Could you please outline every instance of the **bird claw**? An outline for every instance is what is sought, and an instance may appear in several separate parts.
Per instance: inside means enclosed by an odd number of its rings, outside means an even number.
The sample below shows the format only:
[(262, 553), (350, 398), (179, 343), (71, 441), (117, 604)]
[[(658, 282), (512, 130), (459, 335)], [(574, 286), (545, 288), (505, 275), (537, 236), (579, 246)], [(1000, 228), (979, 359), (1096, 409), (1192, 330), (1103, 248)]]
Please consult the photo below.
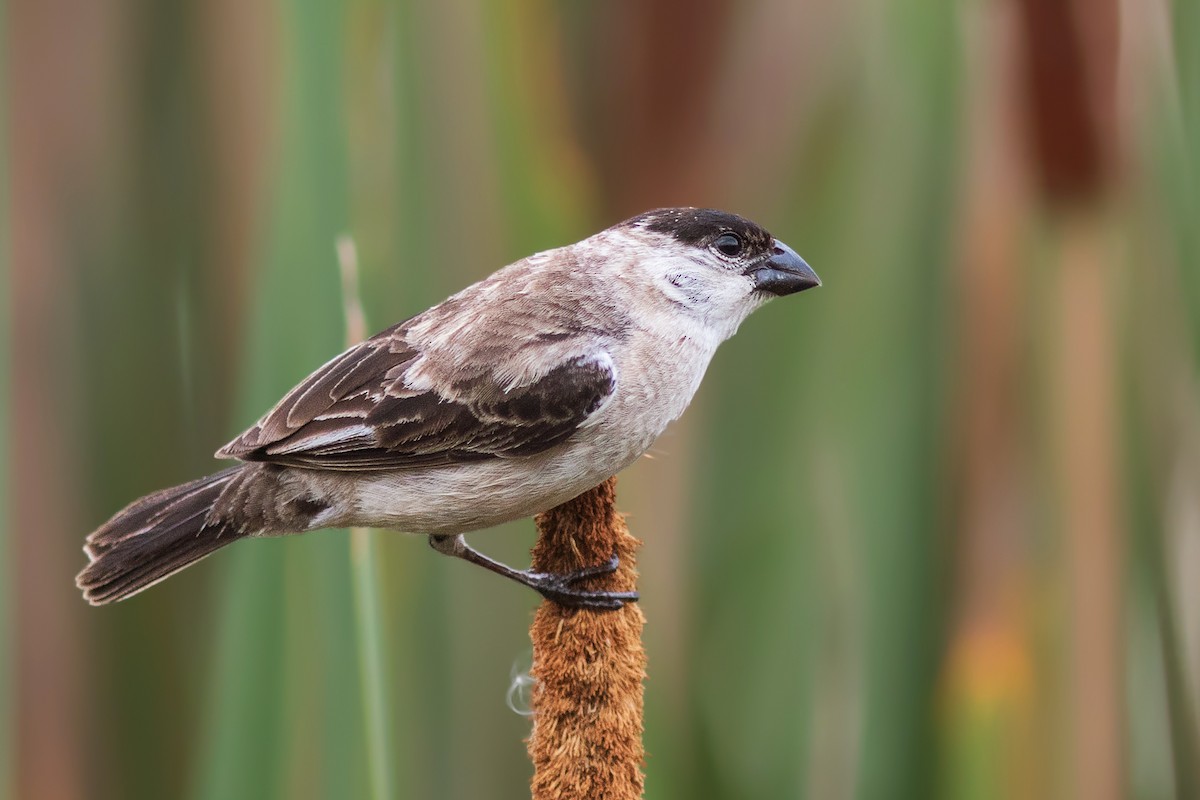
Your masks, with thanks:
[(453, 535), (430, 535), (429, 540), (431, 547), (440, 553), (465, 560), (535, 590), (545, 598), (564, 607), (606, 611), (620, 609), (625, 603), (638, 601), (638, 592), (593, 591), (576, 588), (575, 584), (584, 580), (611, 574), (617, 570), (620, 562), (616, 552), (607, 562), (565, 573), (550, 573), (514, 569), (488, 557), (470, 547), (461, 534)]
[(565, 607), (595, 610), (618, 610), (628, 602), (636, 602), (639, 598), (637, 591), (623, 592), (588, 590), (576, 588), (575, 584), (584, 580), (611, 574), (619, 567), (619, 558), (615, 553), (607, 562), (566, 573), (550, 573), (528, 572), (524, 574), (528, 585), (548, 600)]

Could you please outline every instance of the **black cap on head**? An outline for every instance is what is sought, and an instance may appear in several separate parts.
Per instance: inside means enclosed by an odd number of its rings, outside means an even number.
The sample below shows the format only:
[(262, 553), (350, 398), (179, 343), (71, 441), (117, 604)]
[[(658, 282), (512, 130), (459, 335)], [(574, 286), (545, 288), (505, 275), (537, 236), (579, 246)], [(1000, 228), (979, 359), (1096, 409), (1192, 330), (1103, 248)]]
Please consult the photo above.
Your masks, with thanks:
[(735, 214), (713, 209), (683, 208), (668, 208), (649, 211), (629, 220), (627, 224), (670, 236), (683, 243), (700, 247), (707, 246), (724, 233), (735, 233), (745, 243), (748, 252), (769, 252), (773, 245), (773, 236), (756, 224)]

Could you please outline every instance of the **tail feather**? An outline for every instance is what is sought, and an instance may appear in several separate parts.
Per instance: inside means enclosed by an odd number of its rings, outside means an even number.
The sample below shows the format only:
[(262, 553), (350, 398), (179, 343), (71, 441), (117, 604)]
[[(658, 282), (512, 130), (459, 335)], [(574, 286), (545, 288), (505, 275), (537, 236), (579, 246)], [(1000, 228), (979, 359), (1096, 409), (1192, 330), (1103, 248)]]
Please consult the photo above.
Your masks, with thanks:
[(241, 474), (243, 467), (238, 466), (195, 481), (151, 494), (129, 505), (88, 537), (84, 549), (91, 562), (75, 579), (89, 604), (99, 605), (122, 600), (160, 581), (229, 543), (247, 535), (240, 527), (212, 517), (210, 512), (219, 497)]

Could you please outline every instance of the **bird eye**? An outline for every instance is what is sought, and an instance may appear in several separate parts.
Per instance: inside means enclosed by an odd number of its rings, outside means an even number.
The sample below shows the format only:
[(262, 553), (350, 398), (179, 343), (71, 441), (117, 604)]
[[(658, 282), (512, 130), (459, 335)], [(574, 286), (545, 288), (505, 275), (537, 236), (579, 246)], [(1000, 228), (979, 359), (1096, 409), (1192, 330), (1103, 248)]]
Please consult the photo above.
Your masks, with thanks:
[(736, 234), (726, 233), (717, 238), (713, 243), (713, 247), (722, 254), (729, 257), (734, 257), (740, 254), (743, 248), (743, 244), (740, 238)]

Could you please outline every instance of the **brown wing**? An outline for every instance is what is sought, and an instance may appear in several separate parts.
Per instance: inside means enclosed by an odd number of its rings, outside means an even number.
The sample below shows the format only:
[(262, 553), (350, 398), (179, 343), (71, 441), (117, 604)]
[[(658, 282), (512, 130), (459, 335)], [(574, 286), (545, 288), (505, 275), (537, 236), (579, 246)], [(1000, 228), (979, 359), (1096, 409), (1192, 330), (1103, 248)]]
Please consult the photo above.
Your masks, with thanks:
[(420, 391), (409, 388), (405, 374), (427, 356), (408, 343), (401, 324), (378, 335), (336, 357), (296, 387), (256, 425), (218, 452), (217, 456), (333, 470), (375, 470), (437, 465), (500, 457), (533, 455), (567, 439), (612, 393), (616, 384), (615, 366), (606, 351), (565, 360), (528, 385), (503, 388), (483, 369), (452, 386)]

